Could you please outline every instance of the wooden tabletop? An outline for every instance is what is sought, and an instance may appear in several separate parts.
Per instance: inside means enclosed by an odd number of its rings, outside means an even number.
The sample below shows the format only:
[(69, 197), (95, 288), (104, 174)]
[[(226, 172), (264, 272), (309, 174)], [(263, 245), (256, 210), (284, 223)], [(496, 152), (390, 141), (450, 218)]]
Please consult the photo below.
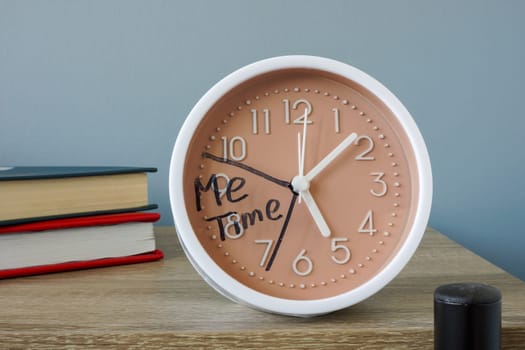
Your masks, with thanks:
[(408, 265), (394, 281), (374, 296), (350, 308), (324, 316), (305, 319), (274, 315), (256, 311), (229, 301), (210, 288), (191, 267), (180, 248), (174, 230), (170, 228), (156, 228), (158, 244), (167, 257), (161, 261), (141, 264), (12, 279), (0, 281), (0, 349), (98, 349), (102, 347), (120, 349), (151, 349), (177, 347), (188, 349), (205, 348), (325, 349), (340, 348), (353, 349), (433, 349), (433, 291), (441, 284), (457, 282), (478, 282), (492, 285), (500, 289), (503, 295), (503, 349), (523, 349), (525, 342), (525, 284), (432, 229), (428, 229), (420, 247)]

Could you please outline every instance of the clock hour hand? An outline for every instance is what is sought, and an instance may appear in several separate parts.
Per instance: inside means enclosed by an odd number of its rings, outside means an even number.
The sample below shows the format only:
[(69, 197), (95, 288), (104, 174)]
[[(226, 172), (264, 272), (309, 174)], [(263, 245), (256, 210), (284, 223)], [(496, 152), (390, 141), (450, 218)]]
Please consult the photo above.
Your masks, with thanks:
[(357, 137), (357, 133), (353, 133), (349, 135), (324, 158), (313, 168), (305, 175), (306, 180), (309, 182), (322, 171), (337, 157), (346, 149), (350, 146)]
[(304, 168), (305, 154), (307, 130), (307, 110), (305, 109), (303, 129), (303, 134), (301, 138), (301, 133), (298, 133), (298, 175), (294, 177), (291, 183), (293, 190), (299, 194), (299, 204), (303, 199), (310, 213), (323, 237), (330, 237), (331, 232), (321, 212), (309, 190), (309, 182), (304, 175)]

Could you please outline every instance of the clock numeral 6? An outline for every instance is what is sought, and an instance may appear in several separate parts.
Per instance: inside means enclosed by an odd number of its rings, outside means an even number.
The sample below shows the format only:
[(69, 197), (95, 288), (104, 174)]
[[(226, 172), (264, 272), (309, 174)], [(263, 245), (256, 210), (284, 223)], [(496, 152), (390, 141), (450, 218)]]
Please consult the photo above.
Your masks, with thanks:
[(236, 161), (240, 161), (246, 158), (247, 149), (247, 145), (246, 141), (243, 137), (239, 136), (235, 136), (228, 140), (226, 136), (221, 137), (222, 143), (222, 151), (223, 159), (226, 160), (229, 158)]
[(292, 266), (293, 270), (297, 275), (302, 276), (306, 276), (310, 274), (313, 270), (313, 261), (307, 256), (306, 255), (306, 249), (303, 249), (299, 254), (293, 261)]

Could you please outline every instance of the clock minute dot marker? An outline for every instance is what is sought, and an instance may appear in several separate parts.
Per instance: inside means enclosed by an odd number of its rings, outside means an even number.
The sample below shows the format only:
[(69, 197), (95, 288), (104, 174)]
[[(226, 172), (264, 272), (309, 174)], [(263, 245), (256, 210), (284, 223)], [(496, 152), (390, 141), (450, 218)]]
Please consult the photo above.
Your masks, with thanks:
[(251, 105), (252, 101), (251, 103), (251, 100), (246, 100), (245, 103), (247, 105)]
[(385, 135), (383, 134), (381, 134), (377, 137), (380, 137), (378, 138), (382, 140), (385, 139)]
[(217, 237), (214, 233), (213, 236), (212, 234), (210, 238), (213, 240), (216, 240), (217, 238)]
[(384, 241), (380, 241), (378, 242), (380, 245), (384, 245)]
[(394, 187), (400, 187), (400, 183), (398, 182), (394, 182)]
[(250, 272), (247, 274), (251, 277), (254, 277), (255, 275), (255, 273), (254, 272)]
[(336, 96), (333, 96), (334, 101), (335, 100), (339, 100), (339, 98), (336, 94)]
[(294, 88), (294, 92), (300, 92), (301, 91), (300, 88), (296, 87)]
[(228, 115), (230, 116), (228, 117), (234, 117), (235, 115), (235, 113), (234, 112), (230, 112)]
[(392, 167), (395, 167), (399, 164), (397, 162), (393, 162), (391, 163)]
[(341, 274), (340, 277), (342, 279), (346, 279), (346, 275), (345, 274)]
[(284, 92), (288, 92), (291, 91), (287, 88), (284, 88), (283, 90)]
[(322, 286), (326, 286), (327, 284), (327, 282), (323, 281), (321, 283)]
[(371, 261), (371, 257), (370, 256), (366, 256), (365, 258), (366, 259), (364, 260)]
[(276, 94), (279, 94), (279, 90), (277, 89), (273, 91), (275, 95)]
[(399, 202), (398, 204), (397, 202), (392, 205), (395, 207), (399, 207)]
[(232, 262), (232, 264), (236, 264), (238, 261), (235, 259), (233, 259)]
[(308, 93), (309, 91), (310, 93), (310, 89), (309, 88), (305, 88), (304, 91)]
[(314, 288), (318, 286), (314, 283), (311, 283), (310, 286), (312, 288)]
[(372, 252), (372, 253), (377, 254), (378, 252), (378, 250), (377, 249), (373, 249)]
[(242, 266), (239, 268), (243, 271), (247, 270), (246, 269), (246, 267), (244, 266)]
[(260, 96), (257, 95), (255, 98), (256, 100), (260, 100)]
[(291, 288), (295, 288), (295, 283), (294, 285), (293, 283), (288, 286)]
[(349, 273), (353, 275), (354, 274), (356, 273), (356, 270), (352, 268), (348, 270)]
[(362, 116), (365, 116), (366, 114), (366, 113), (362, 111), (358, 113), (360, 114), (358, 115)]
[(281, 282), (278, 284), (280, 287), (284, 287), (285, 285), (285, 284)]
[(357, 106), (356, 105), (352, 105), (351, 108), (352, 110), (356, 110), (357, 108)]
[(385, 148), (390, 148), (390, 144), (386, 143), (384, 145)]
[(217, 247), (219, 248), (223, 248), (223, 244), (218, 244)]
[(395, 172), (392, 174), (396, 177), (400, 176), (399, 175), (399, 173), (397, 172)]
[(371, 123), (373, 121), (369, 118), (367, 118), (366, 121), (367, 123)]
[(320, 92), (317, 88), (316, 90), (315, 88), (314, 93), (319, 94)]
[(265, 96), (267, 97), (271, 94), (269, 92), (265, 92), (264, 95)]
[(215, 130), (217, 131), (215, 132), (220, 132), (221, 130), (220, 126), (219, 128), (218, 126)]
[(395, 193), (394, 196), (396, 197), (400, 197), (400, 194), (399, 193)]
[(242, 106), (237, 106), (237, 110), (241, 111), (243, 108)]
[(330, 278), (332, 279), (330, 280), (332, 283), (336, 283), (338, 281), (334, 278)]
[(391, 215), (393, 217), (397, 217), (397, 215), (394, 211)]
[(229, 252), (225, 252), (224, 255), (225, 256), (230, 256), (230, 253)]
[(257, 278), (261, 281), (265, 280), (264, 279), (264, 277), (262, 276), (260, 276)]
[(305, 284), (301, 284), (298, 286), (302, 289), (305, 289), (306, 287), (306, 285)]
[(210, 145), (206, 145), (205, 148), (206, 150), (210, 150), (211, 148), (211, 146)]
[(373, 129), (374, 130), (376, 131), (380, 129), (379, 128), (378, 126), (374, 126)]
[(364, 266), (364, 264), (360, 263), (358, 265), (359, 268), (363, 268)]
[(344, 105), (348, 105), (349, 103), (349, 101), (345, 99), (343, 100), (342, 101), (343, 106)]
[(329, 92), (325, 92), (324, 95), (325, 96), (330, 96), (330, 93)]
[(272, 285), (275, 284), (274, 280), (269, 280), (268, 283)]
[(389, 152), (388, 155), (389, 157), (393, 157), (395, 155), (391, 152)]
[(389, 227), (393, 227), (395, 225), (391, 222), (389, 222), (388, 225)]
[(391, 235), (390, 232), (386, 231), (382, 234), (386, 237), (389, 237)]

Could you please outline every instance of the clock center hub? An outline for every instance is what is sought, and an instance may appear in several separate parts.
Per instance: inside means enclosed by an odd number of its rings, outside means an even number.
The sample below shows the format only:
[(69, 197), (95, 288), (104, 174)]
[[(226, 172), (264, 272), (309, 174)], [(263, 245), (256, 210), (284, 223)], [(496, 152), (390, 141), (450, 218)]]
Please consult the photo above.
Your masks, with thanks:
[(308, 190), (310, 186), (310, 184), (306, 177), (298, 175), (293, 178), (291, 183), (294, 191), (298, 193), (300, 193)]

